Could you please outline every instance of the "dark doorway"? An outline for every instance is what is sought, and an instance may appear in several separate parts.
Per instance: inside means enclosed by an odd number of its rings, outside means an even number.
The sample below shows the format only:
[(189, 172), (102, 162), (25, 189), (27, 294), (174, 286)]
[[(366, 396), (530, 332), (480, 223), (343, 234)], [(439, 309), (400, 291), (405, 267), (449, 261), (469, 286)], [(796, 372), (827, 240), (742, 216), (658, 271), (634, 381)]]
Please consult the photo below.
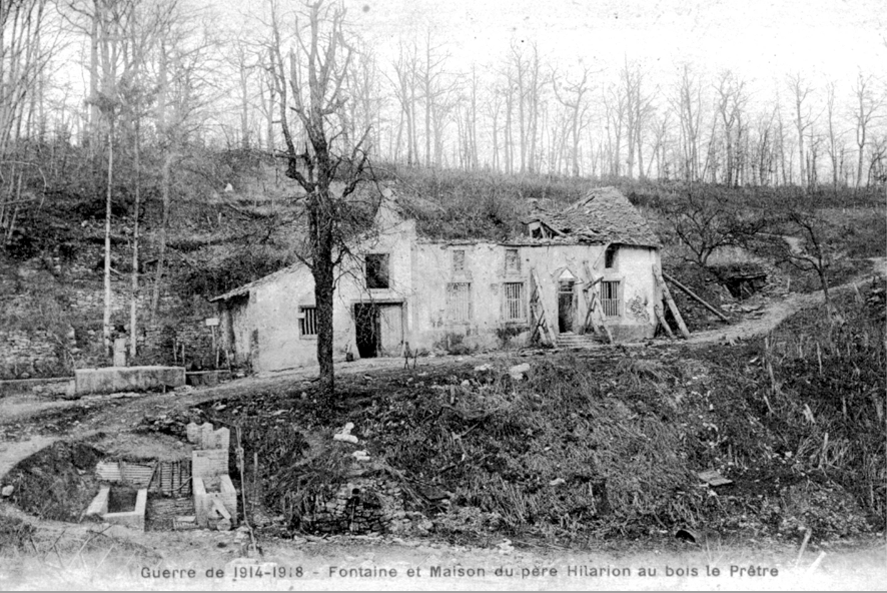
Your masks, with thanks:
[(558, 329), (559, 333), (573, 332), (574, 322), (574, 280), (561, 280), (558, 284)]
[(354, 305), (354, 316), (356, 331), (356, 341), (358, 352), (360, 358), (369, 358), (378, 356), (380, 331), (379, 308), (373, 304), (361, 304), (359, 303)]

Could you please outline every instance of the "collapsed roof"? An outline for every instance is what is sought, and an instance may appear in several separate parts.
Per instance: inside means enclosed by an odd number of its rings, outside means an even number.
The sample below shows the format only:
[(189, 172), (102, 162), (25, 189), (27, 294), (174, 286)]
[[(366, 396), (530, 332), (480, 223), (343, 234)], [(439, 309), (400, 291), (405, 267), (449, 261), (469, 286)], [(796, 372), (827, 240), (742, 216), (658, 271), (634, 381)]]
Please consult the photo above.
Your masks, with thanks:
[(524, 220), (532, 237), (539, 239), (567, 238), (582, 242), (606, 244), (612, 243), (648, 247), (660, 247), (661, 243), (644, 218), (618, 189), (611, 187), (590, 189), (585, 196), (565, 209), (557, 211), (539, 207)]

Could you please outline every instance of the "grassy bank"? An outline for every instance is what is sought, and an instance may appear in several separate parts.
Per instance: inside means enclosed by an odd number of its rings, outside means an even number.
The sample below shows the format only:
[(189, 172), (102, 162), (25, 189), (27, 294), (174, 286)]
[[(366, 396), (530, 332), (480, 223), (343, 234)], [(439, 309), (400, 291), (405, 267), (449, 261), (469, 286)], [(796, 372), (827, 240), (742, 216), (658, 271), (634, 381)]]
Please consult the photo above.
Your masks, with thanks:
[[(295, 524), (299, 510), (283, 502), (295, 488), (317, 483), (334, 484), (348, 480), (350, 446), (331, 442), (332, 433), (349, 421), (379, 469), (405, 486), (408, 507), (432, 515), (435, 533), (449, 537), (525, 536), (572, 542), (594, 537), (637, 536), (681, 527), (795, 538), (809, 528), (817, 539), (849, 536), (883, 524), (885, 515), (884, 306), (866, 296), (884, 288), (881, 283), (838, 300), (833, 316), (815, 308), (797, 314), (765, 338), (734, 347), (617, 349), (581, 354), (559, 353), (500, 362), (485, 371), (467, 365), (384, 372), (362, 377), (342, 377), (340, 396), (334, 403), (319, 400), (310, 386), (259, 394), (203, 407), (203, 418), (242, 429), (249, 477), (254, 455), (259, 459), (257, 492), (273, 513), (285, 513)], [(715, 488), (704, 484), (697, 472), (715, 469), (733, 483)], [(507, 365), (527, 361), (532, 365), (526, 380), (514, 380), (506, 371)], [(429, 491), (445, 492), (450, 504), (442, 504)]]

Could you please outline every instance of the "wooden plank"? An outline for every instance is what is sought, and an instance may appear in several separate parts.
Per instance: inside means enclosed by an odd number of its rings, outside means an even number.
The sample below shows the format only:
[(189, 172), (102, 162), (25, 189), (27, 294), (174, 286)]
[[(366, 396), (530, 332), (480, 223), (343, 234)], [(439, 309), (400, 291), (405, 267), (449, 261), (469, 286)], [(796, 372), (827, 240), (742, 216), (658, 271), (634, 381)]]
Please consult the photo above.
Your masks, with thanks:
[(663, 271), (662, 273), (665, 279), (672, 283), (679, 289), (713, 313), (725, 322), (729, 322), (729, 320), (726, 316), (693, 292), (687, 287)]
[[(596, 300), (595, 295), (592, 291), (589, 307), (589, 313), (591, 316), (592, 321), (595, 325), (595, 330), (603, 333), (606, 337), (609, 344), (615, 343), (608, 327), (602, 316), (599, 322), (594, 316), (594, 313), (600, 311), (595, 306)], [(587, 262), (583, 262), (584, 271), (589, 278), (593, 280), (588, 288), (589, 290), (603, 281), (603, 277), (593, 279), (593, 276), (587, 266)], [(586, 325), (588, 321), (586, 318)]]
[(602, 281), (602, 278), (595, 279), (588, 267), (587, 262), (583, 262), (583, 271), (588, 280), (582, 289), (587, 310), (584, 330), (587, 330), (590, 321), (595, 333), (599, 335), (603, 333), (603, 331), (594, 315), (595, 307), (594, 292), (589, 299), (589, 291), (593, 290), (595, 285)]
[(531, 269), (530, 273), (533, 286), (531, 300), (531, 306), (536, 305), (539, 309), (533, 312), (537, 314), (538, 324), (541, 329), (541, 333), (549, 342), (552, 346), (556, 346), (556, 340), (551, 329), (548, 325), (546, 312), (539, 290), (539, 281), (534, 269)]
[(664, 328), (669, 338), (673, 339), (675, 338), (674, 334), (672, 330), (665, 320), (664, 313), (660, 304), (657, 303), (654, 307), (655, 314), (658, 321)]
[(682, 336), (688, 340), (690, 333), (678, 309), (662, 276), (661, 271), (658, 266), (653, 266), (654, 276), (662, 291), (667, 304), (671, 311), (674, 318), (678, 325), (679, 330)]

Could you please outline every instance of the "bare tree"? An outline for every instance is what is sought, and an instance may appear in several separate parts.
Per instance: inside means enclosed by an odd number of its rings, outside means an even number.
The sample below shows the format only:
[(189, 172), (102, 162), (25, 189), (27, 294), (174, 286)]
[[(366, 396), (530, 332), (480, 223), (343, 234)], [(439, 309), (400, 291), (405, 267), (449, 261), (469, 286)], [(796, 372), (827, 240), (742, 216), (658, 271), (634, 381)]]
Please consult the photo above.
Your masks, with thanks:
[(827, 98), (826, 105), (828, 136), (828, 141), (826, 148), (829, 155), (831, 164), (833, 189), (837, 192), (839, 176), (839, 161), (843, 166), (843, 160), (844, 148), (840, 133), (836, 128), (835, 116), (836, 108), (835, 84), (832, 82), (827, 85)]
[(553, 87), (557, 100), (567, 109), (571, 142), (571, 174), (578, 177), (580, 173), (579, 160), (579, 150), (581, 133), (588, 124), (588, 114), (590, 106), (586, 97), (590, 91), (589, 80), (589, 67), (583, 67), (581, 79), (576, 83), (565, 82), (563, 94), (558, 89), (557, 75), (553, 75)]
[(161, 221), (158, 234), (157, 263), (151, 301), (151, 320), (156, 320), (165, 270), (167, 251), (167, 237), (171, 214), (173, 183), (176, 172), (174, 165), (186, 156), (185, 146), (199, 130), (206, 120), (204, 111), (211, 100), (206, 74), (210, 67), (209, 59), (216, 48), (214, 42), (203, 37), (186, 15), (179, 15), (176, 21), (177, 25), (166, 33), (159, 44), (158, 53), (158, 74), (156, 110), (156, 122), (161, 155), (161, 198), (162, 204)]
[(742, 121), (744, 109), (748, 99), (744, 89), (745, 83), (728, 70), (720, 75), (717, 89), (718, 97), (718, 110), (721, 116), (723, 127), (725, 143), (725, 157), (726, 157), (724, 182), (729, 186), (738, 185), (741, 166), (740, 149), (743, 131)]
[(622, 153), (621, 148), (624, 126), (626, 118), (627, 102), (622, 87), (618, 85), (612, 85), (604, 92), (602, 102), (604, 106), (606, 123), (605, 129), (606, 133), (606, 145), (609, 164), (608, 174), (614, 177), (621, 176), (621, 163)]
[[(365, 178), (364, 172), (368, 166), (368, 156), (364, 148), (369, 129), (352, 146), (336, 148), (335, 138), (341, 134), (342, 123), (337, 114), (346, 106), (347, 99), (343, 90), (355, 52), (347, 36), (345, 25), (345, 10), (340, 3), (328, 4), (323, 0), (306, 5), (303, 23), (297, 18), (296, 40), (301, 53), (290, 53), (288, 82), (292, 93), (292, 108), (307, 136), (308, 146), (300, 153), (289, 140), (284, 155), (287, 164), (287, 176), (295, 180), (305, 192), (305, 210), (308, 226), (308, 253), (299, 256), (313, 274), (318, 328), (317, 353), (322, 391), (331, 396), (334, 390), (333, 345), (333, 299), (336, 269), (348, 252), (348, 238), (353, 228), (348, 223), (354, 220), (354, 205), (347, 199)], [(281, 120), (284, 138), (293, 138), (287, 120)], [(337, 179), (345, 181), (341, 193), (332, 186)]]
[(417, 86), (419, 67), (416, 44), (407, 46), (402, 42), (399, 47), (398, 59), (393, 65), (397, 79), (391, 81), (394, 87), (396, 98), (401, 108), (400, 119), (394, 153), (395, 160), (399, 157), (401, 140), (404, 124), (406, 124), (407, 164), (411, 166), (418, 161), (416, 135)]
[[(32, 118), (43, 109), (43, 81), (51, 58), (58, 45), (57, 36), (46, 33), (48, 0), (1, 0), (0, 5), (0, 179), (5, 187), (5, 193), (0, 195), (0, 246), (7, 246), (13, 234), (20, 210), (29, 207), (37, 197), (27, 191), (27, 170), (40, 171), (39, 164), (31, 158), (19, 141), (33, 133)], [(38, 115), (39, 127), (43, 127), (43, 118)]]
[(873, 76), (864, 76), (860, 71), (853, 89), (856, 107), (854, 111), (856, 139), (858, 150), (856, 184), (857, 189), (863, 184), (864, 155), (867, 139), (867, 134), (872, 123), (875, 118), (877, 110), (881, 108), (885, 101), (883, 96), (876, 96), (873, 92)]
[(799, 167), (799, 180), (801, 185), (806, 186), (808, 180), (806, 164), (807, 156), (805, 150), (804, 138), (806, 130), (811, 126), (813, 122), (809, 108), (805, 108), (805, 102), (812, 91), (812, 87), (798, 72), (788, 76), (787, 81), (788, 86), (792, 94), (795, 120), (798, 142)]
[(425, 167), (431, 167), (432, 163), (439, 166), (441, 157), (441, 149), (438, 130), (442, 130), (443, 112), (447, 110), (449, 106), (441, 103), (443, 96), (452, 90), (453, 86), (444, 82), (444, 66), (449, 55), (441, 50), (444, 45), (434, 43), (431, 27), (426, 32), (424, 60), (417, 74), (417, 81), (421, 88), (424, 105)]
[(682, 160), (681, 174), (685, 180), (693, 181), (699, 179), (699, 147), (702, 110), (702, 90), (698, 75), (694, 73), (690, 65), (685, 63), (681, 69), (681, 76), (674, 97), (670, 100), (673, 110), (677, 112), (680, 129)]

